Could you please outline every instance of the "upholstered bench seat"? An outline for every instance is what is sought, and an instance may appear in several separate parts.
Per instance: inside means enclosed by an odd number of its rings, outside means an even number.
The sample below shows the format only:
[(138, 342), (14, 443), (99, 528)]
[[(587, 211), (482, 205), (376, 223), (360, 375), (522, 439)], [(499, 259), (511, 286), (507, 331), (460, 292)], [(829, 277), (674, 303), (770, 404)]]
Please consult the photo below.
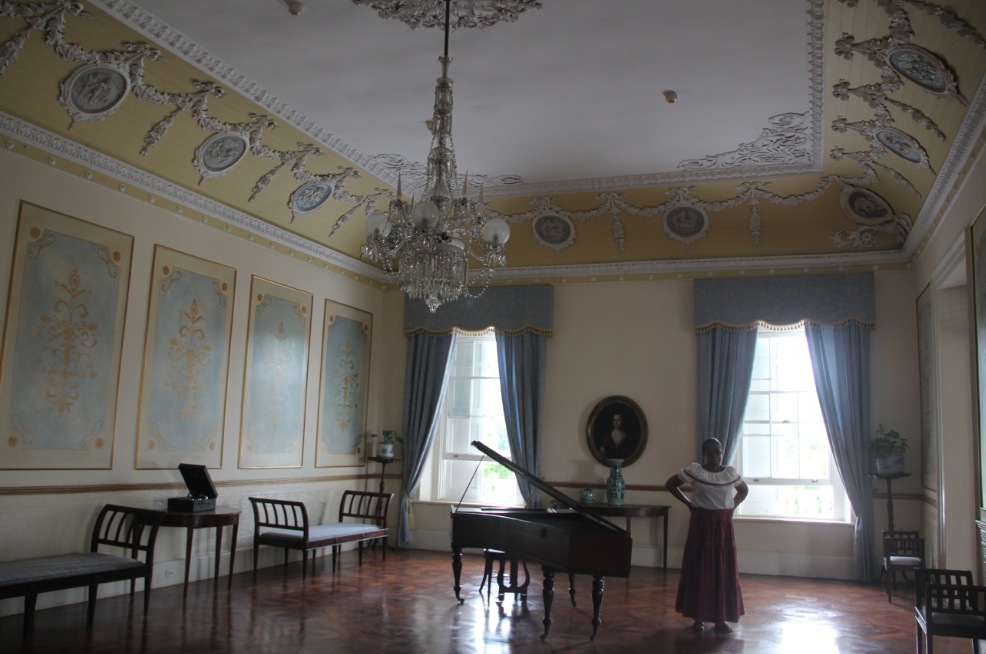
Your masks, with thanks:
[(48, 584), (60, 579), (66, 588), (77, 587), (76, 579), (110, 572), (144, 568), (144, 562), (127, 557), (101, 553), (76, 553), (39, 558), (5, 562), (0, 562), (0, 587), (11, 589), (17, 586), (28, 586), (34, 584)]
[(923, 563), (922, 559), (920, 557), (912, 556), (897, 556), (893, 555), (888, 558), (892, 566), (901, 568), (910, 567), (915, 568), (922, 567)]
[[(326, 544), (333, 544), (349, 537), (357, 536), (361, 537), (372, 532), (381, 532), (380, 528), (375, 525), (361, 524), (338, 523), (309, 526), (308, 540), (315, 542), (330, 541)], [(305, 540), (302, 532), (276, 528), (261, 531), (264, 536), (276, 536), (283, 539), (290, 539), (300, 541)]]
[[(88, 587), (88, 626), (93, 624), (98, 585), (118, 581), (131, 581), (131, 593), (134, 593), (134, 582), (141, 577), (144, 581), (144, 614), (148, 611), (153, 565), (153, 553), (156, 534), (165, 513), (146, 509), (109, 505), (105, 505), (97, 518), (90, 541), (90, 551), (0, 562), (0, 599), (24, 597), (24, 634), (28, 637), (33, 631), (37, 594), (81, 587)], [(128, 553), (129, 557), (98, 551), (101, 546), (113, 547)]]
[(313, 561), (316, 550), (325, 547), (332, 547), (332, 569), (334, 573), (338, 568), (338, 557), (342, 544), (354, 542), (358, 543), (360, 566), (362, 562), (364, 542), (383, 541), (383, 557), (386, 558), (387, 516), (393, 493), (379, 493), (366, 491), (346, 490), (340, 502), (338, 521), (312, 525), (304, 502), (298, 501), (250, 497), (254, 515), (254, 570), (256, 574), (260, 545), (284, 548), (284, 562), (286, 567), (290, 550), (303, 551), (303, 579), (307, 574), (308, 552), (312, 553)]

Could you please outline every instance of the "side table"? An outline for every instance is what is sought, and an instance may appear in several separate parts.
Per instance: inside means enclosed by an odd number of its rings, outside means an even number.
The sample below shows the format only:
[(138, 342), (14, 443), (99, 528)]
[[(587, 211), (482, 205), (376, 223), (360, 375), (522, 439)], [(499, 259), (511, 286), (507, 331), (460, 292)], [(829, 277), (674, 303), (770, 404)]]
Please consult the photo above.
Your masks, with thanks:
[(218, 506), (214, 511), (190, 512), (184, 512), (166, 511), (160, 526), (171, 527), (184, 527), (186, 531), (186, 546), (185, 569), (183, 598), (187, 596), (193, 537), (194, 530), (204, 528), (216, 528), (215, 547), (215, 577), (217, 581), (220, 575), (220, 567), (223, 527), (227, 525), (231, 526), (231, 536), (228, 589), (231, 587), (235, 556), (240, 512), (239, 508)]
[(601, 516), (621, 516), (625, 518), (627, 533), (631, 534), (631, 517), (663, 517), (663, 569), (667, 571), (668, 541), (668, 518), (670, 506), (666, 505), (627, 504), (615, 505), (600, 503), (584, 504), (580, 502), (579, 505)]

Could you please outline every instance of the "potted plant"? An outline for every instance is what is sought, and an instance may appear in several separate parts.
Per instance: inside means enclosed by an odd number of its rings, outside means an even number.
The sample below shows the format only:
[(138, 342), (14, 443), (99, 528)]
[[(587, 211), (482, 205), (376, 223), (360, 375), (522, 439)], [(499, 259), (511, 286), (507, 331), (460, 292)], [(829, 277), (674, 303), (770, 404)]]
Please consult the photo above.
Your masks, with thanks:
[(375, 456), (379, 459), (389, 460), (395, 458), (395, 442), (400, 442), (400, 438), (395, 430), (384, 430), (382, 433), (382, 441), (377, 444)]
[(875, 437), (869, 442), (869, 451), (873, 459), (874, 472), (878, 475), (889, 476), (903, 472), (904, 464), (904, 454), (908, 447), (908, 442), (895, 430), (885, 430), (884, 426), (880, 423)]

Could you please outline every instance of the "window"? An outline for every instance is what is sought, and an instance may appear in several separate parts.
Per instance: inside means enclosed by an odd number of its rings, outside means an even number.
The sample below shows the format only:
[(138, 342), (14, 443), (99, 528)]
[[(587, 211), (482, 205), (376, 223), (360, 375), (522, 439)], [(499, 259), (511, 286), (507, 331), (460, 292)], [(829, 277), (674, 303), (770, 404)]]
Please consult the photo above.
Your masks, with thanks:
[(739, 515), (779, 517), (812, 520), (850, 520), (848, 499), (831, 455), (826, 431), (817, 397), (804, 327), (780, 330), (761, 327), (758, 333), (752, 379), (736, 465), (750, 488), (749, 498), (736, 510)]
[(457, 333), (454, 338), (446, 394), (439, 408), (439, 422), (425, 478), (432, 478), (431, 488), (422, 493), (435, 500), (503, 505), (524, 505), (513, 472), (498, 463), (487, 459), (480, 463), (484, 456), (471, 444), (476, 439), (509, 460), (510, 455), (501, 397), (495, 338), (492, 333), (476, 335)]

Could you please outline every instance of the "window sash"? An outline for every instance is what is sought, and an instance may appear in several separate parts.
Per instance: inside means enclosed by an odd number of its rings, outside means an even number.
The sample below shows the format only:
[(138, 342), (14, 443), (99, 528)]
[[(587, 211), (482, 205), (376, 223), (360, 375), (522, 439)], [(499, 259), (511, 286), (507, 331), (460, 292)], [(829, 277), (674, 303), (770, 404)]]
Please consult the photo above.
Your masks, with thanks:
[(494, 335), (490, 334), (478, 335), (456, 335), (447, 390), (439, 409), (436, 435), (426, 473), (431, 478), (430, 497), (437, 501), (456, 501), (523, 505), (513, 472), (506, 479), (501, 464), (488, 460), (483, 462), (484, 456), (470, 444), (477, 439), (509, 459), (510, 455), (499, 387), (499, 373)]
[[(751, 388), (742, 430), (736, 464), (751, 490), (750, 496), (737, 513), (745, 516), (801, 519), (848, 520), (848, 501), (832, 455), (818, 402), (803, 328), (782, 331), (763, 328), (758, 339)], [(831, 517), (823, 507), (823, 515), (817, 517), (800, 506), (805, 502), (822, 503), (831, 506)], [(817, 456), (824, 447), (825, 457)]]

